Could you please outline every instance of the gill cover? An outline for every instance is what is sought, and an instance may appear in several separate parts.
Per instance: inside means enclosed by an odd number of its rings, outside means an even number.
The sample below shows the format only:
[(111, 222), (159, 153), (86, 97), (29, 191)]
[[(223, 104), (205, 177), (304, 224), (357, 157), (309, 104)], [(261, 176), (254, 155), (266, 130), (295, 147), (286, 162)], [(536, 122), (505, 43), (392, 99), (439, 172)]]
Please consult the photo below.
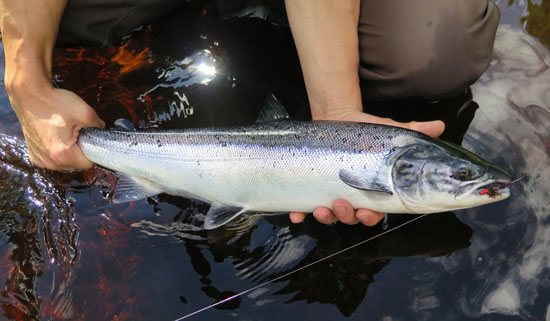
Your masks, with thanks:
[(420, 180), (422, 171), (427, 159), (431, 156), (437, 156), (436, 148), (427, 144), (418, 143), (404, 147), (402, 149), (395, 157), (395, 161), (392, 172), (392, 178), (395, 189), (401, 195), (416, 195), (418, 190)]

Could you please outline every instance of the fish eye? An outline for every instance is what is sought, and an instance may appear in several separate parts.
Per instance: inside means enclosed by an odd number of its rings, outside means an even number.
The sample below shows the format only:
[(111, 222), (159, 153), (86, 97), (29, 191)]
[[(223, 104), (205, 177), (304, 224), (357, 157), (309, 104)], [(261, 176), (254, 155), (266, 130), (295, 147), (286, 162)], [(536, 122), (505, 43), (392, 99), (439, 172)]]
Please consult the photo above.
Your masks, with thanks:
[(463, 181), (467, 181), (472, 179), (472, 170), (464, 166), (461, 167), (453, 173), (453, 177), (459, 180)]

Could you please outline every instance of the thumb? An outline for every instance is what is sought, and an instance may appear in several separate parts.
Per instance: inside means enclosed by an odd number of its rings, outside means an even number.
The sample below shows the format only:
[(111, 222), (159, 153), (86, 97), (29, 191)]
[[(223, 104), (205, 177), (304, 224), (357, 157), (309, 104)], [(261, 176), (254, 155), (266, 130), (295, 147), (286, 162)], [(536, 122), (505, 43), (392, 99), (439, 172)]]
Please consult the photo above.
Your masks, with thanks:
[(86, 104), (87, 103), (81, 102), (84, 103), (80, 107), (79, 113), (77, 115), (73, 115), (73, 119), (74, 123), (80, 127), (95, 127), (104, 128), (105, 124), (103, 120), (99, 117), (93, 108)]
[(439, 120), (434, 120), (436, 121), (417, 122), (413, 121), (413, 122), (408, 123), (408, 128), (425, 134), (434, 137), (438, 137), (443, 133), (445, 129), (445, 125), (443, 121)]
[(406, 123), (398, 122), (393, 120), (389, 118), (383, 118), (375, 116), (368, 114), (362, 113), (360, 116), (359, 121), (363, 121), (368, 122), (394, 126), (406, 128), (420, 132), (433, 137), (437, 137), (441, 135), (445, 128), (444, 122), (440, 120), (420, 122), (414, 121)]

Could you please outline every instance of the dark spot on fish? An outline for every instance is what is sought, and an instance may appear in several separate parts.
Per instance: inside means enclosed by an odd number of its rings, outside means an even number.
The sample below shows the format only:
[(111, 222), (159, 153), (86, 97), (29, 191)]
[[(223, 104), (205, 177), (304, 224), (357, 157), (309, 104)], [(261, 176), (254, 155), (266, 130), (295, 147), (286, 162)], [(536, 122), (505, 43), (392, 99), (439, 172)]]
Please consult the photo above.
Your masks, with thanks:
[(200, 162), (201, 161), (197, 160), (197, 165), (200, 166)]
[(188, 302), (188, 301), (184, 296), (180, 296), (180, 301), (185, 304), (189, 303)]
[(162, 147), (162, 145), (160, 139), (157, 140), (157, 145), (158, 147)]

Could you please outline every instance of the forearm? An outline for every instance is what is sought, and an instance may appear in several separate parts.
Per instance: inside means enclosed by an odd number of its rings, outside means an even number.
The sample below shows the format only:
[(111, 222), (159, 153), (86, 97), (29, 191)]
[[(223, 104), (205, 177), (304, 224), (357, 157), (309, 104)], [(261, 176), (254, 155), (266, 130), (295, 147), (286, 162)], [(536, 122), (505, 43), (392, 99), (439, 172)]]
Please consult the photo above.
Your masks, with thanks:
[(311, 107), (313, 119), (329, 119), (338, 114), (362, 111), (361, 94), (359, 85), (358, 68), (359, 61), (357, 27), (359, 15), (360, 0), (286, 0), (285, 2), (292, 32), (297, 48)]
[(30, 160), (38, 166), (58, 170), (81, 169), (89, 167), (93, 164), (84, 157), (76, 143), (80, 127), (103, 127), (104, 123), (90, 106), (74, 93), (61, 89), (55, 89), (51, 82), (52, 54), (56, 39), (58, 26), (67, 0), (0, 0), (0, 24), (5, 54), (5, 83), (12, 107), (17, 115), (22, 128)]
[(55, 44), (59, 23), (67, 0), (50, 0), (32, 1), (10, 0), (0, 0), (0, 24), (5, 54), (5, 76), (4, 80), (9, 93), (15, 95), (17, 90), (27, 88), (38, 89), (51, 86), (52, 51)]

